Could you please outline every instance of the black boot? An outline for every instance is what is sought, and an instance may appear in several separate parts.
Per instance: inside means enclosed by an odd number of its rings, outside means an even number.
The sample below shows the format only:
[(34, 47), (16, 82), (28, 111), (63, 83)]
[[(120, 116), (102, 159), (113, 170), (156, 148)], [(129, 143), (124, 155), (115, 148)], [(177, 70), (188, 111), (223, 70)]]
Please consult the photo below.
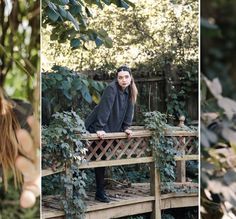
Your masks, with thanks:
[(97, 167), (99, 168), (95, 168), (95, 173), (96, 185), (96, 189), (95, 200), (97, 200), (101, 202), (109, 203), (110, 201), (110, 200), (105, 193), (104, 188), (104, 184), (106, 183), (104, 183), (105, 167)]

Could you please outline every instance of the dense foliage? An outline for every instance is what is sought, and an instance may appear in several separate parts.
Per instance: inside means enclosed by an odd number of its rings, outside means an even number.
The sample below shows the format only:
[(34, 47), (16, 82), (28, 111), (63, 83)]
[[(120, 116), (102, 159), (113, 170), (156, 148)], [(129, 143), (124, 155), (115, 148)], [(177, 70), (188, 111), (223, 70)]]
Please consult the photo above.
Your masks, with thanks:
[(236, 47), (235, 38), (236, 33), (235, 10), (236, 6), (235, 1), (228, 1), (221, 0), (217, 1), (212, 1), (202, 2), (202, 10), (203, 14), (202, 25), (202, 71), (206, 77), (203, 76), (203, 80), (201, 86), (201, 103), (202, 107), (201, 142), (202, 148), (201, 152), (202, 156), (201, 181), (201, 192), (202, 218), (235, 218), (235, 206), (236, 202), (235, 189), (235, 183), (236, 173), (235, 169), (236, 149), (236, 124), (235, 120), (236, 108), (235, 94), (236, 89), (235, 85), (236, 80), (235, 75), (235, 51)]
[(165, 138), (164, 134), (167, 122), (166, 117), (165, 115), (160, 113), (161, 112), (149, 112), (145, 114), (145, 120), (146, 128), (153, 130), (154, 130), (152, 137), (150, 141), (150, 145), (152, 149), (154, 157), (156, 161), (156, 166), (160, 171), (161, 182), (168, 182), (172, 181), (172, 183), (175, 179), (175, 173), (174, 169), (176, 164), (174, 160), (174, 156), (177, 152), (173, 146), (173, 142), (169, 139)]
[[(57, 190), (58, 184), (58, 181), (61, 189), (59, 190), (63, 207), (66, 213), (67, 218), (84, 218), (84, 209), (85, 211), (84, 197), (86, 197), (85, 186), (86, 174), (78, 169), (78, 165), (83, 162), (86, 151), (84, 144), (80, 140), (79, 135), (86, 132), (83, 121), (80, 118), (75, 112), (71, 111), (72, 112), (65, 112), (57, 113), (53, 115), (53, 119), (48, 127), (44, 127), (42, 131), (42, 168), (52, 168), (55, 170), (59, 168), (66, 168), (66, 172), (61, 173), (60, 177), (54, 176), (52, 180), (52, 177), (44, 177), (42, 181), (43, 194), (48, 191), (48, 187), (49, 185), (53, 191)], [(52, 181), (57, 182), (52, 184)]]
[(93, 14), (90, 8), (94, 5), (101, 10), (103, 9), (104, 5), (109, 5), (113, 4), (119, 7), (127, 9), (130, 5), (134, 5), (128, 0), (118, 0), (120, 1), (112, 0), (100, 0), (96, 1), (86, 0), (82, 0), (78, 1), (74, 0), (52, 0), (50, 1), (46, 0), (42, 0), (42, 14), (43, 22), (44, 26), (50, 25), (52, 29), (51, 40), (56, 40), (61, 43), (65, 43), (68, 39), (70, 42), (70, 46), (75, 49), (81, 46), (85, 46), (86, 42), (94, 41), (97, 48), (103, 44), (107, 47), (112, 47), (112, 42), (105, 29), (91, 28), (89, 24), (89, 18), (93, 19)]
[(79, 114), (83, 119), (91, 111), (87, 109), (96, 104), (100, 101), (101, 93), (105, 87), (106, 83), (95, 81), (89, 78), (85, 75), (80, 74), (77, 72), (69, 69), (65, 67), (54, 66), (50, 72), (46, 72), (42, 73), (42, 108), (43, 116), (42, 120), (43, 124), (49, 123), (50, 118), (52, 114), (56, 112), (69, 111), (73, 110)]
[[(151, 68), (157, 71), (162, 67), (165, 62), (170, 62), (174, 64), (182, 64), (189, 61), (196, 62), (198, 57), (198, 5), (197, 1), (190, 1), (185, 4), (175, 3), (168, 1), (137, 1), (134, 8), (130, 8), (127, 10), (122, 10), (111, 5), (100, 10), (95, 7), (91, 8), (95, 17), (89, 22), (90, 26), (97, 29), (104, 28), (108, 32), (112, 39), (113, 43), (113, 47), (109, 49), (103, 47), (97, 48), (87, 43), (86, 50), (84, 47), (79, 49), (70, 51), (67, 43), (55, 42), (49, 41), (53, 33), (50, 28), (43, 28), (43, 52), (45, 60), (42, 64), (44, 69), (50, 68), (51, 62), (60, 65), (65, 65), (73, 69), (81, 70), (86, 69), (97, 69), (102, 68), (108, 70), (113, 70), (117, 66), (126, 63), (134, 67), (139, 64), (149, 61), (157, 64)], [(188, 74), (197, 75), (197, 71), (192, 73), (191, 70)]]
[[(197, 192), (196, 189), (175, 188), (174, 184), (176, 177), (176, 162), (174, 157), (180, 155), (181, 152), (175, 148), (175, 142), (173, 138), (165, 136), (165, 129), (168, 129), (169, 131), (180, 130), (186, 130), (190, 131), (195, 129), (194, 128), (184, 127), (183, 128), (170, 126), (167, 123), (166, 115), (156, 111), (153, 112), (149, 112), (145, 113), (145, 127), (153, 131), (152, 136), (149, 142), (155, 161), (156, 168), (160, 171), (161, 185), (161, 190), (163, 193), (168, 192)], [(193, 144), (198, 144), (198, 142), (193, 142)]]

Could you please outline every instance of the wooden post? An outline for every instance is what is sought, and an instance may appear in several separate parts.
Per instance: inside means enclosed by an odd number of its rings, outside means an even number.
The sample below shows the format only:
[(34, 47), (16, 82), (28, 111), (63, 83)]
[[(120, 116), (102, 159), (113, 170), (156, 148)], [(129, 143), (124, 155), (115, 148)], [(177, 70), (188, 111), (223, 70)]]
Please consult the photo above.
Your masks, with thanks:
[(64, 183), (68, 184), (65, 190), (66, 195), (66, 199), (72, 199), (73, 195), (73, 190), (72, 179), (72, 175), (70, 171), (70, 170), (66, 164), (65, 172), (66, 178), (67, 176), (69, 180)]
[[(186, 164), (185, 160), (180, 160), (182, 161), (176, 161), (176, 182), (180, 182), (182, 183), (186, 182)], [(184, 151), (183, 154), (184, 156)]]
[[(186, 164), (185, 160), (181, 161), (176, 161), (176, 181), (178, 182), (182, 182), (182, 183), (186, 182)], [(184, 157), (185, 153), (185, 147), (181, 147), (185, 145), (185, 137), (181, 137), (179, 138), (180, 144), (181, 146), (180, 145), (181, 156), (182, 154)], [(185, 120), (185, 116), (181, 115), (179, 118), (179, 122), (178, 126), (181, 127), (185, 127), (185, 123), (184, 125)]]
[[(186, 181), (186, 161), (184, 160), (180, 160), (182, 161), (176, 161), (176, 181), (178, 182), (185, 183)], [(183, 146), (185, 143), (185, 137), (181, 137), (180, 141), (183, 141), (181, 142)], [(183, 155), (184, 157), (185, 153), (185, 148), (181, 148), (181, 155)]]
[(151, 178), (150, 185), (151, 195), (154, 196), (155, 196), (155, 202), (154, 200), (153, 210), (151, 214), (151, 219), (161, 219), (161, 198), (160, 185), (161, 187), (160, 180), (160, 175), (159, 171), (155, 166), (155, 162), (153, 162), (150, 164)]

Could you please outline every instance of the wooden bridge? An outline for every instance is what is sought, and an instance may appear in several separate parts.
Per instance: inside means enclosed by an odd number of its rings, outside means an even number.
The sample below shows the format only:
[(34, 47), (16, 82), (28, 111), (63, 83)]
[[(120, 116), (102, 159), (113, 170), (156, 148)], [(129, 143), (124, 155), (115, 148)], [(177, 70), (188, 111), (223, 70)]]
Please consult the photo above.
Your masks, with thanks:
[[(150, 212), (153, 219), (157, 219), (161, 218), (161, 210), (172, 208), (176, 208), (198, 206), (198, 193), (177, 193), (161, 194), (160, 189), (160, 176), (158, 170), (155, 166), (151, 150), (148, 146), (148, 140), (153, 133), (149, 130), (134, 130), (132, 138), (128, 139), (126, 133), (107, 133), (103, 140), (98, 139), (97, 134), (86, 134), (82, 138), (89, 141), (87, 159), (88, 163), (80, 165), (79, 168), (83, 169), (90, 168), (137, 164), (145, 163), (149, 163), (151, 172), (150, 183), (136, 183), (126, 188), (114, 188), (106, 191), (111, 199), (111, 203), (102, 203), (94, 200), (94, 191), (87, 193), (88, 197), (86, 200), (86, 219), (107, 219), (139, 214)], [(184, 131), (180, 130), (166, 130), (165, 136), (174, 140), (174, 147), (181, 152), (179, 156), (174, 156), (177, 163), (176, 170), (177, 181), (174, 185), (181, 187), (198, 188), (198, 183), (186, 182), (186, 166), (185, 164), (187, 160), (198, 160), (198, 147), (192, 142), (197, 139), (198, 133), (194, 131)], [(63, 218), (65, 214), (59, 202), (59, 197), (56, 195), (43, 197), (42, 206), (42, 212), (43, 218), (52, 218), (56, 219)], [(53, 171), (51, 170), (43, 170), (43, 176), (54, 174), (64, 170)], [(102, 160), (105, 155), (106, 159)]]

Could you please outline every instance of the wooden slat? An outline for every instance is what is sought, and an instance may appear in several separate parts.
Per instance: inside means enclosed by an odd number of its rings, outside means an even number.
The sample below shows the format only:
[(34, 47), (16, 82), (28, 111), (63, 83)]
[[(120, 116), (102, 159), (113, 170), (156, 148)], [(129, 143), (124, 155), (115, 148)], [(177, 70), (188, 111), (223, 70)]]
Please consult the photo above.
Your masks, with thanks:
[(193, 136), (198, 137), (198, 132), (196, 131), (172, 131), (166, 130), (165, 135), (167, 137), (172, 137), (177, 136), (175, 137), (179, 136), (177, 137), (182, 136)]
[[(184, 141), (186, 141), (186, 142), (182, 144), (182, 147), (186, 152), (188, 144), (192, 141), (192, 137), (190, 137), (188, 138), (184, 138)], [(186, 140), (187, 139), (187, 142)]]
[(86, 215), (85, 219), (105, 219), (118, 218), (126, 216), (130, 216), (138, 214), (147, 213), (152, 211), (152, 201), (148, 201), (146, 202), (134, 203), (120, 206), (118, 207), (114, 207), (107, 209), (105, 208), (98, 211), (94, 211), (86, 213)]
[[(113, 133), (106, 133), (103, 139), (123, 139), (128, 138), (128, 135), (124, 132), (115, 132)], [(147, 137), (151, 136), (151, 133), (153, 133), (149, 130), (136, 130), (138, 131), (133, 131), (132, 138), (141, 137)], [(88, 133), (90, 134), (85, 134), (81, 135), (81, 140), (90, 140), (88, 141), (95, 140), (100, 140), (97, 135), (98, 134), (92, 133)]]
[(111, 202), (104, 205), (104, 203), (100, 203), (92, 206), (88, 206), (87, 210), (85, 211), (87, 212), (100, 210), (105, 209), (117, 207), (121, 207), (121, 206), (134, 204), (139, 203), (150, 201), (154, 201), (155, 199), (155, 197), (153, 196), (149, 196), (147, 197), (130, 198), (127, 200), (123, 200), (118, 202), (112, 201)]
[(143, 142), (143, 146), (141, 147), (140, 151), (135, 152), (137, 153), (137, 158), (141, 157), (142, 153), (143, 155), (147, 149), (147, 143), (146, 138)]
[[(193, 136), (197, 137), (198, 136), (198, 132), (196, 131), (177, 131), (167, 130), (165, 131), (165, 135), (166, 137), (183, 136)], [(126, 133), (122, 132), (116, 132), (112, 133), (106, 133), (103, 139), (121, 139), (128, 138), (128, 136)], [(134, 130), (132, 134), (132, 138), (141, 137), (149, 137), (152, 135), (152, 131), (148, 130)], [(87, 134), (81, 134), (83, 135), (77, 134), (80, 136), (81, 140), (90, 140), (88, 141), (95, 140), (100, 140), (97, 135), (98, 134), (93, 133), (89, 133)]]
[[(187, 150), (187, 154), (191, 155), (190, 154), (196, 154), (196, 152), (194, 153), (193, 151), (194, 151), (195, 148), (196, 146), (192, 144), (191, 146), (189, 147), (189, 149)], [(192, 153), (193, 152), (193, 153)]]
[(175, 208), (189, 207), (198, 206), (198, 194), (196, 193), (192, 194), (188, 194), (184, 193), (185, 194), (177, 193), (173, 193), (175, 194), (171, 194), (163, 195), (161, 197), (161, 206), (162, 210), (166, 209)]
[(104, 147), (101, 152), (97, 158), (96, 160), (101, 160), (102, 156), (106, 154), (107, 151), (114, 141), (115, 140), (109, 140), (106, 146), (105, 145), (105, 149)]
[(63, 168), (58, 169), (55, 171), (51, 169), (43, 169), (42, 171), (42, 175), (41, 173), (42, 177), (45, 176), (46, 176), (59, 173), (64, 171), (65, 170), (64, 166)]
[(183, 161), (186, 160), (184, 161), (189, 160), (199, 160), (199, 155), (184, 155), (180, 156), (174, 156), (174, 159), (177, 161)]
[[(99, 161), (93, 161), (86, 163), (81, 164), (79, 167), (81, 169), (85, 169), (99, 167), (114, 166), (123, 165), (127, 165), (145, 163), (149, 163), (154, 161), (155, 160), (151, 157), (142, 157), (140, 158), (121, 159), (119, 160)], [(51, 175), (57, 173), (63, 172), (66, 169), (62, 168), (59, 170), (54, 171), (51, 169), (46, 169), (42, 170), (42, 176), (46, 176)]]
[(110, 154), (106, 159), (106, 160), (110, 160), (112, 157), (112, 155), (113, 157), (116, 153), (118, 157), (117, 151), (122, 144), (124, 144), (123, 140), (119, 140), (121, 141), (118, 141), (117, 145), (114, 147), (115, 146), (111, 147), (112, 149), (111, 153)]
[(81, 169), (85, 169), (99, 167), (116, 166), (123, 165), (127, 165), (143, 163), (149, 163), (154, 161), (153, 158), (154, 157), (141, 157), (143, 158), (138, 158), (122, 159), (118, 160), (100, 161), (92, 161), (86, 164), (82, 164), (78, 167)]
[[(88, 160), (86, 161), (90, 161), (92, 157), (95, 157), (97, 160), (98, 156), (96, 152), (98, 149), (102, 150), (102, 145), (104, 142), (104, 140), (100, 140), (102, 141), (97, 142), (96, 146), (91, 150), (91, 152), (86, 159)], [(93, 147), (91, 146), (94, 142), (91, 144), (90, 145), (91, 149)]]
[(129, 142), (125, 145), (125, 149), (124, 147), (121, 152), (118, 156), (117, 159), (120, 159), (121, 158), (124, 153), (125, 155), (126, 150), (128, 150), (128, 149), (131, 144), (133, 140), (133, 138), (129, 140)]
[(136, 143), (135, 141), (135, 144), (133, 148), (131, 150), (127, 155), (127, 157), (128, 159), (132, 157), (131, 156), (135, 153), (134, 152), (138, 147), (143, 140), (141, 137)]
[[(143, 158), (139, 158), (123, 159), (119, 160), (101, 161), (92, 161), (88, 163), (84, 164), (81, 164), (79, 168), (84, 169), (98, 167), (108, 166), (127, 165), (138, 163), (149, 163), (154, 161), (155, 160), (151, 157), (141, 157)], [(197, 160), (199, 159), (199, 155), (184, 155), (183, 157), (177, 156), (174, 157), (176, 161), (177, 160)], [(46, 169), (42, 170), (42, 176), (46, 176), (62, 172), (63, 170), (64, 172), (64, 168), (61, 168), (61, 169), (54, 171), (50, 169)]]

